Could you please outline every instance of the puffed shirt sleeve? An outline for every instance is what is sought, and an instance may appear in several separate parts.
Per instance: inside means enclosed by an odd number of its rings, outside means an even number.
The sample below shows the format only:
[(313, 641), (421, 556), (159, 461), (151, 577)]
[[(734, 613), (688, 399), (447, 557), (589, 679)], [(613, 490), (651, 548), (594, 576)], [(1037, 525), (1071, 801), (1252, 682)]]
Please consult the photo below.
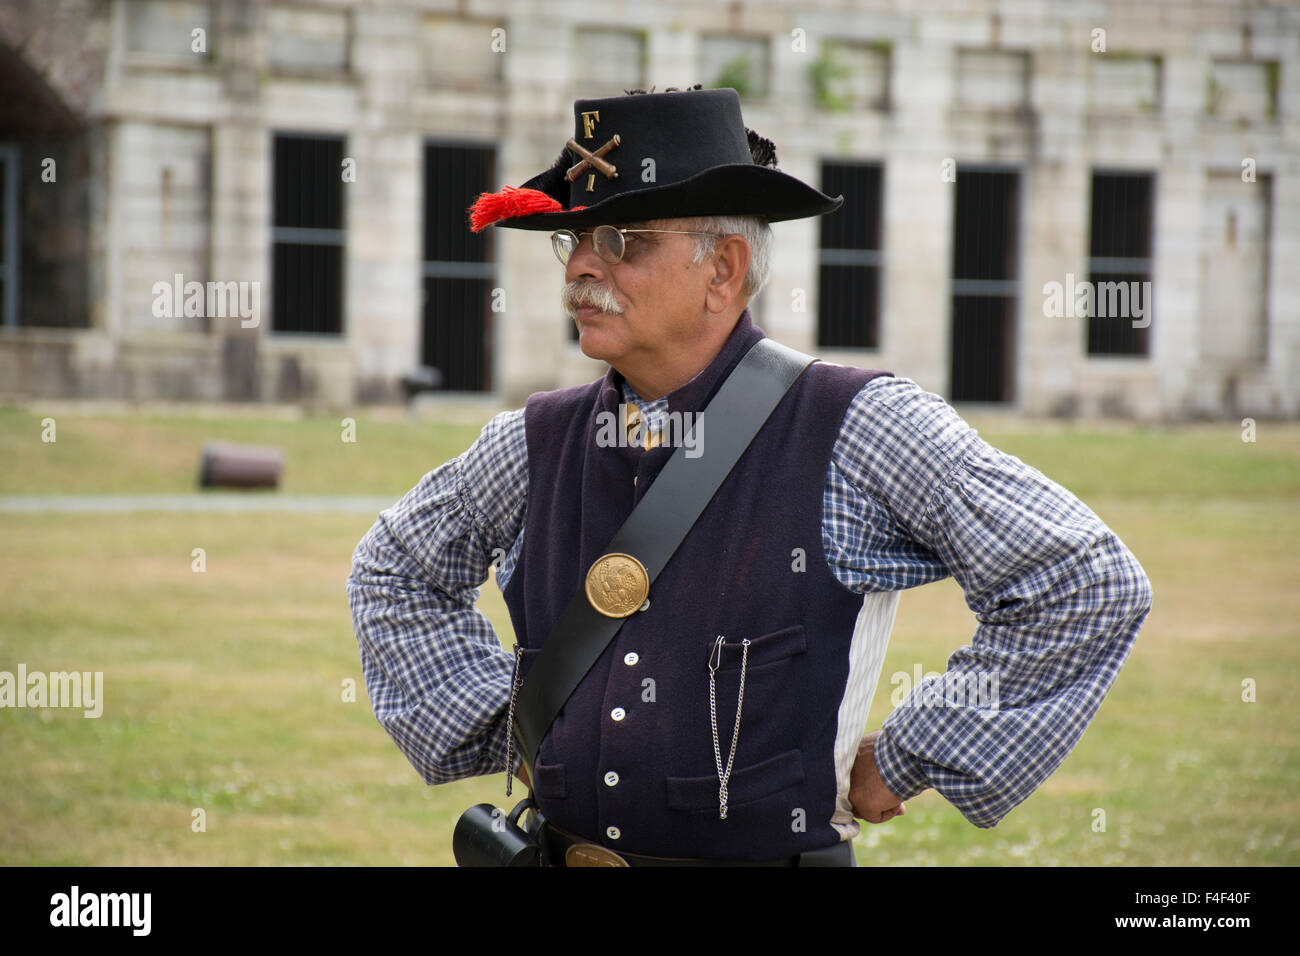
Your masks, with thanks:
[(905, 800), (932, 786), (977, 827), (992, 827), (1028, 796), (1058, 767), (1081, 737), (1127, 657), (1151, 605), (1152, 588), (1140, 564), (1116, 535), (1073, 494), (1017, 458), (988, 445), (945, 401), (904, 377), (873, 379), (854, 400), (833, 463), (856, 492), (860, 534), (877, 546), (847, 549), (859, 566), (852, 570), (861, 591), (908, 587), (950, 575), (958, 582), (978, 623), (972, 639), (950, 656), (945, 674), (916, 685), (884, 722), (874, 747), (877, 770), (890, 790)]
[(376, 717), (427, 784), (437, 784), (475, 775), (505, 771), (507, 746), (506, 716), (512, 675), (512, 657), (503, 651), (491, 623), (474, 607), (493, 560), (507, 553), (523, 527), (527, 486), (527, 454), (522, 410), (502, 413), (491, 420), (468, 451), (426, 475), (407, 495), (381, 515), (356, 549), (347, 588), (366, 686)]

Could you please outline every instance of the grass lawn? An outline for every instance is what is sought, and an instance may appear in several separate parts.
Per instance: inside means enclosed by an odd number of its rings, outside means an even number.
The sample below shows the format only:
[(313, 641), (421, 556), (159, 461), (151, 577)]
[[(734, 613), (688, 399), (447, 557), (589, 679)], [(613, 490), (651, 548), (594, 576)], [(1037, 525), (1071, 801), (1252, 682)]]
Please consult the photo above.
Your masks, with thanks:
[[(358, 516), (158, 514), (117, 515), (0, 514), (0, 671), (104, 671), (104, 711), (97, 720), (72, 710), (0, 708), (0, 864), (449, 864), (453, 820), (470, 803), (504, 801), (502, 776), (428, 789), (375, 722), (365, 695), (344, 590), (352, 550), (373, 519)], [(1154, 585), (1154, 607), (1132, 657), (1081, 744), (1047, 783), (994, 830), (977, 830), (933, 792), (912, 801), (904, 818), (864, 830), (857, 847), (862, 864), (1300, 864), (1300, 705), (1291, 694), (1300, 670), (1300, 426), (1261, 422), (1253, 445), (1231, 423), (1174, 430), (1124, 426), (1072, 427), (972, 419), (987, 440), (1039, 467), (1083, 498), (1141, 559)], [(193, 488), (199, 446), (210, 437), (285, 448), (285, 492), (400, 495), (427, 470), (471, 442), (488, 412), (450, 412), (442, 425), (358, 417), (356, 443), (341, 442), (339, 420), (57, 413), (57, 443), (41, 443), (41, 409), (2, 408), (0, 417), (0, 493), (182, 493)], [(892, 673), (943, 669), (947, 656), (973, 633), (974, 620), (952, 580), (905, 592), (870, 722), (875, 727), (889, 711)], [(489, 583), (481, 603), (508, 644), (510, 626), (498, 591)], [(192, 571), (192, 549), (204, 548), (206, 571)], [(1242, 701), (1245, 680), (1254, 681), (1255, 702)], [(205, 831), (191, 827), (196, 808), (205, 812)], [(356, 681), (356, 700), (344, 700), (348, 680)]]
[[(449, 407), (444, 421), (415, 422), (396, 417), (354, 419), (350, 430), (341, 417), (300, 416), (289, 410), (276, 417), (208, 417), (183, 409), (169, 413), (94, 414), (0, 406), (0, 494), (179, 494), (196, 490), (201, 450), (207, 440), (280, 448), (284, 455), (281, 490), (287, 494), (402, 495), (428, 470), (470, 446), (490, 414), (477, 408)], [(42, 441), (45, 419), (53, 419), (55, 442)]]

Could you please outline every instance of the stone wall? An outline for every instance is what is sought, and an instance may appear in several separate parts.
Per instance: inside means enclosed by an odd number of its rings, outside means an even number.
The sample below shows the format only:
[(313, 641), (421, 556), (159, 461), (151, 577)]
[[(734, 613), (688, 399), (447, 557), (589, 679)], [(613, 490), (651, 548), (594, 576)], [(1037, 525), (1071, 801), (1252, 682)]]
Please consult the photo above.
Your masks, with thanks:
[[(1300, 12), (1287, 4), (1140, 2), (1081, 4), (979, 0), (824, 0), (810, 4), (614, 3), (425, 0), (400, 4), (200, 2), (30, 0), (0, 8), (0, 54), (28, 64), (83, 130), (87, 170), (82, 195), (36, 210), (53, 248), (85, 250), (84, 270), (53, 279), (83, 322), (58, 322), (35, 295), (26, 324), (82, 324), (89, 330), (8, 329), (0, 333), (0, 394), (320, 401), (394, 400), (420, 349), (424, 142), (434, 140), (495, 146), (499, 184), (519, 184), (553, 162), (570, 128), (572, 99), (634, 86), (709, 84), (725, 51), (762, 51), (767, 73), (744, 100), (746, 123), (776, 142), (782, 169), (816, 184), (824, 159), (860, 159), (884, 164), (880, 348), (822, 351), (829, 360), (891, 369), (945, 395), (950, 383), (954, 186), (943, 170), (987, 164), (1019, 171), (1021, 208), (1013, 406), (1035, 414), (1115, 414), (1145, 418), (1300, 414), (1300, 269), (1300, 114)], [(342, 135), (356, 178), (345, 185), (344, 333), (331, 339), (271, 331), (271, 138), (279, 131)], [(1043, 284), (1087, 274), (1090, 181), (1098, 168), (1150, 171), (1157, 182), (1152, 255), (1156, 305), (1148, 357), (1088, 357), (1083, 319), (1045, 317)], [(496, 238), (496, 279), (508, 306), (494, 317), (493, 379), (498, 397), (515, 404), (532, 391), (590, 380), (603, 370), (573, 345), (557, 299), (563, 276), (544, 234), (502, 230)], [(774, 275), (754, 310), (769, 333), (801, 349), (816, 349), (818, 234), (815, 220), (777, 223)], [(187, 281), (259, 283), (263, 316), (251, 329), (235, 317), (155, 315), (153, 286), (178, 274)], [(1206, 261), (1224, 259), (1234, 214), (1243, 229), (1263, 210), (1267, 237), (1212, 276), (1245, 292), (1225, 297), (1205, 287)], [(1248, 194), (1235, 214), (1223, 177), (1240, 176), (1246, 159), (1269, 198), (1262, 206)], [(1224, 323), (1254, 328), (1259, 348), (1219, 334)], [(85, 208), (84, 239), (65, 225), (77, 201)], [(826, 49), (851, 71), (825, 80)]]

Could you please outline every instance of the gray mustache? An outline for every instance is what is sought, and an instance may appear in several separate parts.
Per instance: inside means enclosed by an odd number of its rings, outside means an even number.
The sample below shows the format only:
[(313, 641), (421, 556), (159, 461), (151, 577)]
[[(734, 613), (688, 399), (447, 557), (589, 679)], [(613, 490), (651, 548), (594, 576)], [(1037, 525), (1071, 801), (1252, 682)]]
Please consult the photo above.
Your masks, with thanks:
[(580, 280), (575, 280), (566, 284), (562, 293), (562, 306), (567, 314), (572, 317), (576, 314), (577, 309), (583, 306), (592, 306), (605, 313), (620, 314), (624, 311), (611, 290), (603, 286), (584, 282)]

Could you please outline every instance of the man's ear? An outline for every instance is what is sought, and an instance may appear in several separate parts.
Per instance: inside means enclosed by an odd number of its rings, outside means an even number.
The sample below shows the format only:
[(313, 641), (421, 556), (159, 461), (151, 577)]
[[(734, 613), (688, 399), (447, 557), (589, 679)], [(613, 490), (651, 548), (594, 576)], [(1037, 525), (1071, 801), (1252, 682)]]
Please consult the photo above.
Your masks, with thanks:
[(743, 295), (742, 291), (749, 266), (750, 248), (745, 239), (738, 235), (732, 234), (719, 239), (711, 259), (714, 267), (714, 275), (710, 278), (706, 294), (706, 308), (713, 313), (728, 312)]

